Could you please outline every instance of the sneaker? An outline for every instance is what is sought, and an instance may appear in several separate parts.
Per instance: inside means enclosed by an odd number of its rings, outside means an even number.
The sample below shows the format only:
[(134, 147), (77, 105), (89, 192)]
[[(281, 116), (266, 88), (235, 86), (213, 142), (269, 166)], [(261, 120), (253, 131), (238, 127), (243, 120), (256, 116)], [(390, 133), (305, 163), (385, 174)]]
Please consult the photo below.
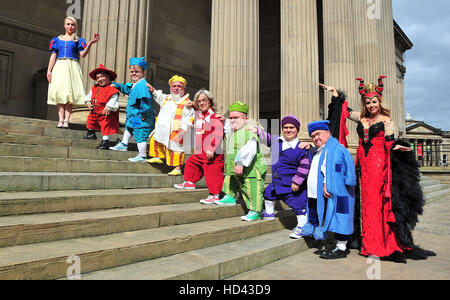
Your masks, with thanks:
[(234, 197), (227, 195), (226, 195), (220, 200), (215, 200), (214, 203), (218, 205), (225, 206), (231, 206), (236, 205), (236, 199)]
[(123, 152), (127, 151), (127, 146), (125, 146), (122, 142), (118, 142), (115, 146), (109, 148), (110, 150), (119, 151), (123, 151)]
[(128, 161), (133, 162), (145, 162), (146, 159), (143, 157), (139, 155), (137, 155), (137, 156), (133, 158), (129, 158)]
[(182, 175), (182, 174), (181, 170), (175, 169), (168, 173), (169, 176), (178, 176)]
[(302, 231), (300, 227), (296, 226), (293, 231), (290, 235), (290, 238), (297, 239), (299, 239), (303, 237), (302, 235)]
[(174, 187), (178, 189), (195, 190), (195, 184), (193, 183), (189, 183), (191, 182), (184, 181), (183, 183), (179, 184), (174, 184)]
[(253, 211), (249, 211), (247, 215), (241, 217), (241, 220), (246, 221), (253, 221), (260, 220), (260, 213)]
[(212, 195), (210, 195), (205, 199), (200, 200), (200, 203), (205, 204), (214, 204), (216, 200), (219, 200), (216, 196)]
[(261, 219), (266, 220), (274, 220), (275, 218), (275, 213), (269, 214), (264, 210), (261, 215)]
[(147, 159), (146, 162), (152, 164), (152, 163), (157, 164), (162, 164), (164, 163), (162, 159), (155, 157), (149, 159)]

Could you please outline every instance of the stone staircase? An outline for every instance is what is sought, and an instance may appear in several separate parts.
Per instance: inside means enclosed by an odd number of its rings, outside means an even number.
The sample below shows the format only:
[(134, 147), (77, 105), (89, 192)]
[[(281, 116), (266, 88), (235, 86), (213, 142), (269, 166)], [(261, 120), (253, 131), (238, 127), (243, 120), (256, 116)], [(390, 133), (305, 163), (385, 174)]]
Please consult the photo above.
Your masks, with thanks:
[(442, 199), (450, 199), (450, 187), (448, 184), (444, 184), (442, 183), (438, 180), (433, 180), (431, 177), (427, 176), (421, 176), (421, 184), (424, 195), (427, 203)]
[[(208, 195), (203, 179), (195, 191), (182, 191), (172, 188), (173, 184), (181, 182), (182, 178), (167, 176), (168, 167), (157, 167), (144, 163), (131, 163), (126, 160), (137, 155), (136, 151), (120, 152), (96, 150), (99, 141), (82, 140), (86, 132), (82, 127), (66, 130), (56, 128), (56, 122), (52, 121), (6, 116), (0, 116), (0, 279), (64, 279), (73, 274), (74, 261), (78, 261), (82, 279), (225, 279), (306, 250), (308, 246), (304, 240), (289, 240), (290, 229), (297, 223), (294, 214), (284, 206), (279, 206), (278, 219), (271, 221), (242, 222), (239, 218), (246, 212), (243, 204), (232, 207), (205, 206), (197, 202)], [(428, 202), (450, 195), (450, 190), (448, 186), (424, 176), (421, 181)], [(130, 150), (136, 150), (136, 145), (130, 145)]]
[(173, 184), (181, 182), (182, 177), (171, 177), (167, 175), (168, 167), (155, 167), (145, 163), (131, 163), (126, 160), (136, 155), (137, 151), (121, 152), (95, 150), (100, 141), (83, 140), (86, 131), (81, 127), (68, 130), (55, 128), (57, 123), (52, 121), (6, 116), (0, 116), (0, 279), (65, 279), (69, 275), (74, 275), (72, 265), (74, 256), (78, 261), (82, 279), (225, 279), (297, 253), (307, 248), (305, 241), (289, 239), (290, 229), (297, 223), (294, 214), (289, 210), (281, 209), (276, 220), (270, 221), (243, 222), (239, 219), (245, 212), (243, 204), (232, 207), (205, 206), (197, 202), (208, 195), (203, 179), (199, 184), (200, 188), (194, 191), (180, 191), (172, 188)]

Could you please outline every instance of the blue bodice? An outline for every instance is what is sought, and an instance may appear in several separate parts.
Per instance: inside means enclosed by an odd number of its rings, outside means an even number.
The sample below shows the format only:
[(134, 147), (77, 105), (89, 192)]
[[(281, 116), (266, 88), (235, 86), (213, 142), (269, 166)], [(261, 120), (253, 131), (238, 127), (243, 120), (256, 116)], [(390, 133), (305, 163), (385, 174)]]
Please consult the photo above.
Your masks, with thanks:
[(78, 61), (80, 56), (79, 52), (84, 50), (87, 45), (86, 41), (81, 37), (77, 42), (73, 41), (64, 41), (58, 38), (59, 37), (54, 37), (50, 43), (49, 50), (53, 53), (57, 53), (57, 59), (62, 59), (66, 58), (73, 59)]

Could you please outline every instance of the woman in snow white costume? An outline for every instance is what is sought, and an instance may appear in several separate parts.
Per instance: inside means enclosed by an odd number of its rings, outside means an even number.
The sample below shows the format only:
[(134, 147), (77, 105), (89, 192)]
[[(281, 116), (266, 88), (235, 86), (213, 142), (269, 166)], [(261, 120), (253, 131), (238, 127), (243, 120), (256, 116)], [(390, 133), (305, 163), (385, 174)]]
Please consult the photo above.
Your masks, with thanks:
[(424, 250), (415, 245), (411, 233), (418, 221), (418, 215), (423, 213), (423, 207), (425, 202), (419, 182), (420, 176), (417, 162), (412, 154), (408, 142), (394, 139), (394, 125), (390, 115), (390, 111), (383, 106), (383, 80), (387, 76), (379, 76), (377, 85), (372, 83), (365, 85), (363, 79), (357, 78), (360, 82), (359, 89), (361, 97), (361, 112), (356, 112), (349, 108), (345, 94), (331, 86), (319, 85), (327, 92), (332, 92), (333, 96), (329, 109), (330, 128), (333, 134), (343, 145), (347, 146), (345, 135), (349, 133), (344, 122), (348, 118), (357, 123), (357, 131), (359, 138), (359, 144), (356, 157), (356, 170), (360, 183), (360, 203), (355, 204), (355, 233), (359, 236), (360, 217), (361, 224), (360, 240), (360, 254), (366, 256), (377, 256), (383, 259), (405, 263), (407, 258), (414, 259), (425, 259), (429, 256), (435, 256), (434, 252)]

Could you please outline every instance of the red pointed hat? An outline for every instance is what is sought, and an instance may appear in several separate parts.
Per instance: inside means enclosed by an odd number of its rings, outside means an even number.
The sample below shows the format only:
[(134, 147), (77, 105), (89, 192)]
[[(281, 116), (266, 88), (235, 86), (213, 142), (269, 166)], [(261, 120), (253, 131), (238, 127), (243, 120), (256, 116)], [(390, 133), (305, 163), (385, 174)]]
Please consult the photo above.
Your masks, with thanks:
[(100, 66), (89, 73), (89, 76), (94, 80), (96, 80), (96, 73), (101, 72), (105, 72), (109, 74), (110, 76), (110, 80), (113, 81), (117, 78), (117, 74), (114, 71), (107, 69), (106, 68), (103, 64), (100, 64)]

